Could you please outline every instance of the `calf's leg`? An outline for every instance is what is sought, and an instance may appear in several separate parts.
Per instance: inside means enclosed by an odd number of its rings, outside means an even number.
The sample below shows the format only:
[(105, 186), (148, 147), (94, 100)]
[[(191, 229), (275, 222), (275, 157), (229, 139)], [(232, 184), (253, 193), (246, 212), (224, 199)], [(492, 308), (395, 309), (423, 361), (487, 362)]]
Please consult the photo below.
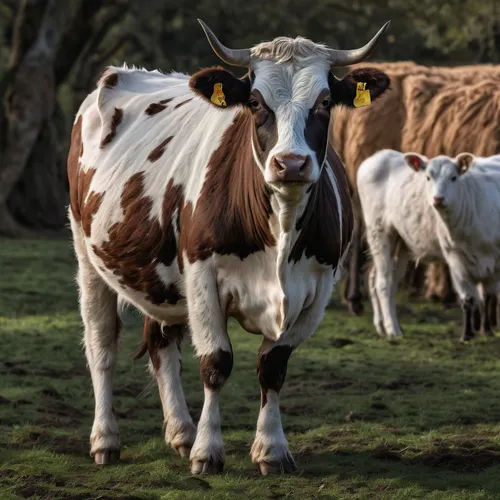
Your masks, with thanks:
[(187, 266), (186, 279), (186, 287), (192, 339), (196, 352), (200, 359), (200, 373), (204, 386), (204, 403), (200, 420), (198, 424), (196, 438), (190, 454), (192, 474), (213, 473), (222, 473), (225, 459), (221, 430), (221, 423), (219, 407), (220, 393), (232, 370), (233, 362), (232, 348), (227, 333), (227, 323), (220, 308), (215, 275), (211, 269), (203, 267), (203, 263), (199, 262)]
[(183, 325), (163, 326), (147, 316), (144, 325), (144, 341), (150, 356), (150, 368), (156, 379), (162, 404), (164, 417), (164, 431), (165, 441), (182, 457), (188, 457), (196, 435), (196, 430), (188, 410), (181, 382), (181, 347), (184, 331)]
[(382, 337), (386, 336), (383, 323), (383, 319), (379, 300), (377, 295), (376, 284), (376, 270), (373, 265), (370, 270), (369, 277), (369, 291), (372, 304), (373, 314), (373, 322), (378, 334)]

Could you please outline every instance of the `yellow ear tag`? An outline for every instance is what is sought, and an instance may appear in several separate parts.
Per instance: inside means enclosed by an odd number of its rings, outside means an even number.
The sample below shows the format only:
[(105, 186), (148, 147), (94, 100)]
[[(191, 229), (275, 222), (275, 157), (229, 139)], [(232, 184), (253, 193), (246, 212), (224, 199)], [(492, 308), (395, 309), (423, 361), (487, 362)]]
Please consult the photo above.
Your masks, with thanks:
[(226, 102), (224, 93), (222, 89), (223, 87), (222, 83), (217, 83), (215, 84), (214, 85), (214, 91), (211, 97), (211, 102), (221, 107), (227, 107), (227, 103)]
[(371, 98), (369, 90), (365, 90), (366, 84), (367, 83), (357, 82), (356, 95), (353, 103), (356, 108), (371, 105)]

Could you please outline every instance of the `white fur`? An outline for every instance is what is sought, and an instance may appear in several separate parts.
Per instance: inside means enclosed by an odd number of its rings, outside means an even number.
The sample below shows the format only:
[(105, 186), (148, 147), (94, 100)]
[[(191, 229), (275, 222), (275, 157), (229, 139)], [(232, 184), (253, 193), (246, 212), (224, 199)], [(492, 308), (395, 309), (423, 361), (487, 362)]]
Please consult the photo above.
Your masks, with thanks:
[(486, 288), (495, 290), (500, 276), (500, 156), (485, 158), (476, 157), (472, 165), (464, 174), (459, 174), (456, 160), (445, 156), (438, 156), (430, 161), (426, 167), (425, 173), (428, 179), (426, 193), (429, 206), (433, 205), (434, 196), (443, 198), (443, 206), (434, 209), (438, 215), (436, 229), (440, 244), (445, 258), (449, 265), (453, 283), (461, 300), (472, 298), (476, 304), (479, 298), (475, 284), (482, 282)]
[(395, 298), (398, 282), (402, 275), (410, 254), (416, 262), (441, 258), (442, 254), (435, 230), (436, 215), (433, 209), (425, 201), (426, 178), (424, 173), (415, 171), (405, 163), (404, 154), (391, 150), (382, 150), (368, 158), (360, 165), (357, 174), (357, 183), (370, 251), (373, 259), (373, 267), (369, 280), (369, 286), (374, 315), (374, 324), (379, 334), (394, 337), (402, 335), (396, 313)]

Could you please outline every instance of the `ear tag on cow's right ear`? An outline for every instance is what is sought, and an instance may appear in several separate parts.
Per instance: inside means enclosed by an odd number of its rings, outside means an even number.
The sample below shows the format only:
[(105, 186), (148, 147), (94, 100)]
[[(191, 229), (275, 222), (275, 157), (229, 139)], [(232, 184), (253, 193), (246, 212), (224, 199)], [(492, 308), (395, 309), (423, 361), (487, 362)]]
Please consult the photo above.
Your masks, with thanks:
[(215, 84), (214, 85), (214, 91), (212, 95), (210, 100), (215, 104), (218, 106), (223, 107), (227, 107), (227, 104), (225, 99), (225, 95), (223, 91), (223, 84), (221, 83), (217, 83)]
[(356, 89), (356, 95), (353, 103), (356, 108), (371, 105), (371, 98), (369, 90), (365, 90), (366, 83), (362, 82), (358, 82)]

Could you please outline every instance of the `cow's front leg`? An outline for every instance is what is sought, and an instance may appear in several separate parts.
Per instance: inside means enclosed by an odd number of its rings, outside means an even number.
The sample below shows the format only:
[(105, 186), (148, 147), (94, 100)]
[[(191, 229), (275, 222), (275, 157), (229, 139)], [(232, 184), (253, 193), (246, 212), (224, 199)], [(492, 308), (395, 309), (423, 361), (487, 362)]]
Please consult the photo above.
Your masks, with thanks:
[(256, 436), (251, 449), (251, 459), (258, 467), (262, 475), (291, 472), (296, 470), (295, 462), (289, 450), (288, 443), (282, 427), (279, 403), (279, 393), (285, 379), (288, 361), (293, 348), (289, 345), (281, 345), (265, 340), (259, 351), (257, 363), (257, 371), (261, 392), (261, 404), (257, 427)]
[(203, 262), (190, 265), (186, 282), (190, 324), (192, 332), (192, 339), (196, 352), (200, 359), (200, 373), (204, 386), (204, 392), (205, 398), (201, 416), (198, 424), (196, 438), (190, 455), (192, 474), (217, 473), (222, 472), (225, 458), (222, 438), (219, 405), (220, 392), (231, 372), (233, 363), (232, 349), (227, 333), (227, 322), (220, 308), (215, 273), (209, 269), (203, 269)]

